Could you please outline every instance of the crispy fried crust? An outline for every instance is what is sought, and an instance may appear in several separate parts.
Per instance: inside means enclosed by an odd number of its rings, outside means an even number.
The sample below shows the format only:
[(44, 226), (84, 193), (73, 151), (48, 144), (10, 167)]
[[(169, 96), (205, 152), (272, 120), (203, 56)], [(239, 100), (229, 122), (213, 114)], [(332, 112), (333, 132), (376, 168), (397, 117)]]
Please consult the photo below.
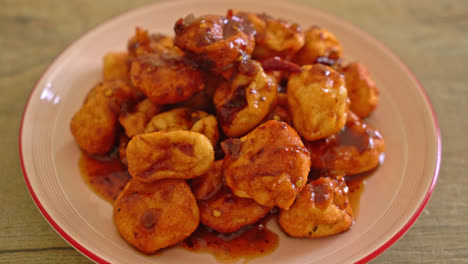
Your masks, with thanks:
[(200, 200), (197, 202), (200, 210), (200, 219), (201, 223), (221, 233), (235, 232), (245, 226), (255, 223), (266, 215), (273, 208), (271, 207), (263, 206), (248, 198), (241, 198), (234, 195), (227, 187), (223, 187), (215, 194), (207, 200)]
[(135, 106), (132, 111), (126, 112), (121, 113), (119, 117), (119, 122), (125, 130), (126, 135), (130, 138), (138, 134), (144, 133), (145, 128), (150, 120), (157, 114), (161, 111), (161, 106), (153, 104), (150, 99), (144, 99)]
[(341, 45), (335, 35), (326, 29), (315, 26), (308, 29), (305, 33), (305, 43), (301, 50), (298, 51), (295, 55), (293, 61), (300, 65), (304, 65), (317, 63), (319, 58), (324, 58), (332, 60), (339, 60), (343, 55), (343, 50)]
[(172, 104), (184, 101), (189, 98), (195, 93), (204, 89), (204, 82), (201, 73), (195, 68), (184, 60), (183, 56), (176, 52), (166, 52), (168, 53), (142, 55), (134, 59), (131, 66), (130, 75), (132, 83), (155, 104)]
[(347, 230), (353, 225), (353, 216), (348, 197), (348, 189), (343, 179), (320, 178), (305, 186), (298, 196), (296, 200), (289, 210), (280, 210), (279, 223), (283, 230), (288, 234), (295, 237), (306, 237), (315, 238), (333, 235)]
[(148, 133), (160, 131), (172, 131), (183, 130), (197, 132), (203, 134), (209, 139), (213, 146), (217, 144), (219, 137), (218, 124), (216, 119), (214, 116), (202, 111), (188, 108), (176, 108), (157, 115), (152, 118), (147, 125), (144, 131)]
[(240, 60), (245, 56), (249, 56), (252, 52), (255, 44), (253, 34), (253, 32), (247, 32), (244, 28), (242, 23), (239, 23), (238, 18), (217, 16), (218, 15), (205, 15), (198, 18), (194, 18), (192, 14), (183, 19), (179, 19), (174, 26), (175, 36), (174, 43), (180, 48), (186, 52), (204, 69), (214, 73), (223, 75), (227, 79), (229, 79), (236, 64)]
[(234, 15), (244, 18), (245, 22), (249, 24), (255, 31), (255, 48), (253, 52), (253, 57), (260, 60), (276, 56), (289, 57), (295, 54), (305, 44), (305, 37), (303, 32), (299, 25), (286, 20), (274, 18), (266, 14), (257, 14), (248, 12), (236, 11), (233, 11)]
[(187, 179), (196, 177), (205, 173), (209, 168), (214, 159), (214, 151), (212, 145), (207, 137), (199, 133), (186, 131), (172, 131), (170, 132), (156, 132), (137, 135), (132, 138), (128, 144), (126, 153), (129, 172), (133, 178), (145, 182), (153, 182), (160, 179), (171, 178), (176, 178)]
[(369, 71), (366, 66), (358, 62), (354, 62), (345, 66), (342, 70), (345, 76), (347, 91), (351, 102), (350, 109), (352, 111), (361, 118), (364, 118), (370, 115), (375, 109), (378, 103), (379, 97), (379, 91), (376, 85), (371, 76)]
[(363, 122), (352, 112), (348, 112), (348, 120), (344, 129), (338, 133), (324, 139), (312, 142), (306, 142), (305, 144), (310, 153), (311, 161), (311, 168), (319, 170), (331, 170), (344, 173), (347, 175), (353, 175), (368, 171), (378, 166), (380, 154), (384, 152), (385, 148), (385, 143), (383, 138), (379, 132)]
[(277, 206), (284, 209), (288, 209), (294, 201), (297, 194), (306, 184), (308, 175), (310, 168), (310, 159), (309, 154), (296, 132), (284, 122), (272, 120), (261, 125), (241, 139), (232, 139), (222, 142), (222, 146), (226, 155), (224, 159), (224, 171), (226, 183), (236, 196), (254, 199), (258, 203), (268, 207)]
[(126, 83), (120, 80), (106, 81), (98, 83), (88, 94), (83, 105), (78, 112), (74, 114), (70, 124), (70, 128), (75, 140), (81, 149), (92, 154), (104, 154), (110, 151), (115, 142), (116, 136), (116, 132), (117, 116), (124, 104), (128, 102), (136, 99), (135, 91), (130, 88)]
[(199, 221), (199, 211), (194, 197), (187, 184), (184, 180), (170, 179), (158, 181), (154, 183), (143, 183), (136, 180), (131, 180), (120, 194), (114, 204), (113, 214), (113, 218), (117, 228), (126, 241), (143, 252), (148, 254), (153, 253), (158, 250), (178, 243), (187, 237), (198, 227)]
[(111, 52), (106, 54), (103, 58), (103, 80), (114, 80), (118, 79), (128, 81), (130, 80), (129, 73), (130, 67), (130, 63), (128, 55), (126, 52), (121, 52), (119, 53), (115, 52)]
[(311, 141), (327, 137), (340, 131), (345, 124), (349, 105), (345, 83), (343, 76), (331, 68), (321, 64), (316, 64), (302, 66), (303, 71), (299, 73), (291, 73), (288, 83), (287, 88), (288, 101), (293, 120), (294, 126), (299, 134), (306, 139)]
[(223, 83), (216, 91), (214, 97), (214, 103), (216, 107), (217, 117), (226, 136), (231, 137), (238, 137), (243, 135), (257, 126), (268, 114), (272, 108), (277, 95), (277, 84), (275, 78), (269, 75), (264, 72), (260, 63), (256, 61), (250, 60), (241, 63), (240, 71), (232, 81)]

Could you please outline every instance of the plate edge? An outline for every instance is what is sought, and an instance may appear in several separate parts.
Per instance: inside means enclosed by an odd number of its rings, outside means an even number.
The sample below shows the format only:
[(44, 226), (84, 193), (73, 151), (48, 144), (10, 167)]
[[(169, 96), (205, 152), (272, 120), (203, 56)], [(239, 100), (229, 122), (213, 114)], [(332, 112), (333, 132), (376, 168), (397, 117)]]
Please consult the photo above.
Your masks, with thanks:
[[(429, 97), (421, 83), (407, 65), (389, 48), (379, 40), (369, 33), (357, 26), (345, 20), (314, 7), (313, 6), (290, 1), (285, 1), (300, 7), (311, 9), (322, 15), (330, 17), (365, 36), (375, 43), (395, 60), (410, 76), (422, 94), (425, 102), (431, 111), (431, 115), (435, 128), (435, 132), (437, 139), (437, 145), (436, 162), (431, 183), (422, 202), (408, 221), (391, 239), (365, 257), (354, 263), (367, 263), (383, 253), (402, 237), (416, 221), (429, 201), (434, 189), (439, 175), (442, 150), (442, 146), (440, 128), (436, 113)], [(93, 27), (73, 41), (61, 52), (52, 60), (33, 87), (24, 106), (19, 130), (19, 154), (23, 177), (30, 195), (42, 215), (58, 234), (63, 237), (65, 241), (84, 255), (93, 261), (100, 263), (110, 263), (84, 247), (75, 240), (62, 229), (52, 218), (47, 212), (36, 195), (28, 178), (24, 162), (22, 149), (22, 135), (26, 113), (32, 97), (39, 85), (44, 79), (46, 75), (59, 58), (62, 58), (70, 49), (76, 43), (90, 34), (114, 20), (154, 5), (167, 5), (176, 4), (184, 1), (170, 1), (166, 0), (158, 3), (151, 3), (137, 7), (117, 15), (109, 18)], [(274, 0), (273, 2), (280, 3), (284, 3), (284, 1)]]

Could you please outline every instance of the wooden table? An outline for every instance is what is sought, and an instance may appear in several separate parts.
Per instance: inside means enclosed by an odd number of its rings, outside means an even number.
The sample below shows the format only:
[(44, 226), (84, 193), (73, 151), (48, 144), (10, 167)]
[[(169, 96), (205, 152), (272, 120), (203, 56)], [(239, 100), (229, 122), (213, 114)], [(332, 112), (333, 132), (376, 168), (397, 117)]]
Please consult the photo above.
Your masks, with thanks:
[[(463, 0), (431, 1), (421, 0), (367, 0), (351, 1), (345, 0), (325, 1), (302, 1), (353, 23), (376, 37), (388, 46), (412, 69), (427, 91), (437, 113), (442, 132), (443, 158), (438, 184), (428, 205), (421, 216), (407, 234), (386, 252), (376, 259), (374, 263), (468, 263), (468, 195), (464, 194), (468, 185), (468, 149), (468, 137), (464, 135), (468, 129), (468, 75), (466, 67), (468, 59), (468, 3)], [(153, 1), (145, 0), (108, 0), (104, 1), (84, 0), (44, 0), (40, 1), (20, 0), (0, 0), (0, 85), (2, 94), (0, 98), (0, 144), (2, 148), (0, 162), (0, 263), (88, 263), (87, 259), (67, 244), (48, 224), (40, 214), (29, 195), (23, 180), (18, 153), (18, 133), (24, 105), (30, 92), (44, 70), (65, 47), (94, 26), (122, 12)]]

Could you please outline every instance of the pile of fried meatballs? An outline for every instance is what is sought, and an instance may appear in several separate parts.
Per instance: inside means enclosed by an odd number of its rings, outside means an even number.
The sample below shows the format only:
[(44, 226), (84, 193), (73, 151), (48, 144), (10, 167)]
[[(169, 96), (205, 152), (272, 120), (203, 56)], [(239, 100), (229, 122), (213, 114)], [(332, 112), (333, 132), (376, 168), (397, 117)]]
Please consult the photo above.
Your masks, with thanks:
[(379, 92), (366, 67), (358, 62), (342, 65), (343, 49), (336, 37), (324, 28), (313, 26), (305, 30), (295, 23), (266, 15), (230, 9), (226, 15), (187, 16), (176, 21), (174, 27), (175, 37), (149, 33), (139, 27), (129, 40), (126, 52), (106, 54), (103, 60), (103, 79), (88, 94), (82, 106), (71, 120), (71, 131), (79, 147), (87, 154), (104, 155), (117, 149), (132, 178), (114, 201), (113, 219), (118, 230), (126, 241), (144, 253), (153, 253), (160, 249), (177, 244), (192, 234), (202, 224), (221, 233), (233, 232), (259, 221), (276, 207), (280, 227), (290, 236), (315, 238), (333, 235), (347, 230), (353, 225), (353, 214), (348, 197), (349, 193), (345, 178), (373, 169), (379, 165), (379, 157), (384, 151), (384, 141), (380, 133), (361, 121), (373, 112), (378, 102)]

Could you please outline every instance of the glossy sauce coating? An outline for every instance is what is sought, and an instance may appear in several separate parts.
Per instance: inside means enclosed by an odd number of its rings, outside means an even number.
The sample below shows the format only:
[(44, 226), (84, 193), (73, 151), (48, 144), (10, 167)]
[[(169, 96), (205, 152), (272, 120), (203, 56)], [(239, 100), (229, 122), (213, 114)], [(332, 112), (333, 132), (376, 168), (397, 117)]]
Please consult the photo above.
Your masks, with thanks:
[(250, 226), (245, 227), (235, 233), (225, 234), (219, 233), (202, 225), (188, 238), (182, 243), (182, 247), (191, 251), (200, 252), (207, 252), (213, 254), (219, 261), (233, 261), (241, 259), (245, 259), (246, 260), (266, 255), (272, 252), (278, 247), (279, 241), (278, 235), (266, 228), (265, 220), (263, 220), (258, 223)]
[(284, 122), (271, 120), (259, 126), (244, 137), (240, 139), (230, 139), (221, 143), (223, 149), (226, 154), (223, 166), (226, 183), (230, 188), (234, 194), (240, 197), (251, 198), (261, 205), (268, 206), (277, 206), (287, 210), (292, 204), (296, 196), (305, 185), (310, 168), (310, 157), (300, 138), (294, 130)]
[(373, 170), (372, 172), (345, 178), (347, 186), (348, 186), (348, 194), (349, 200), (353, 213), (354, 221), (358, 217), (360, 210), (360, 206), (361, 196), (363, 192), (365, 189), (366, 183), (365, 179), (371, 175), (373, 174)]
[(264, 72), (260, 63), (253, 60), (247, 60), (239, 64), (239, 72), (231, 81), (221, 84), (216, 90), (213, 98), (219, 122), (226, 136), (231, 137), (238, 137), (243, 135), (257, 126), (267, 116), (271, 109), (276, 98), (277, 92), (276, 90), (277, 86), (275, 78)]
[(196, 177), (202, 175), (209, 169), (211, 164), (214, 159), (214, 152), (213, 147), (208, 138), (200, 133), (185, 131), (172, 131), (168, 132), (156, 132), (137, 135), (130, 140), (127, 147), (126, 154), (129, 171), (133, 178), (145, 182), (154, 182), (158, 180), (167, 178), (176, 179), (187, 179)]
[(125, 186), (131, 177), (126, 168), (121, 162), (117, 155), (107, 156), (103, 156), (98, 159), (96, 156), (92, 156), (83, 152), (82, 153), (79, 162), (80, 172), (85, 181), (91, 188), (94, 192), (104, 199), (112, 203)]
[(341, 74), (330, 67), (320, 64), (302, 66), (302, 72), (290, 74), (287, 86), (288, 101), (295, 129), (304, 138), (311, 141), (327, 137), (340, 131), (346, 122), (347, 112), (349, 105), (344, 77)]
[[(383, 140), (378, 132), (370, 129), (349, 111), (349, 104), (362, 106), (362, 100), (374, 107), (366, 92), (373, 86), (361, 80), (370, 75), (359, 69), (341, 65), (342, 49), (335, 36), (324, 29), (313, 27), (304, 33), (297, 24), (263, 14), (229, 10), (226, 16), (206, 15), (196, 18), (192, 14), (177, 21), (174, 26), (175, 38), (138, 29), (128, 43), (126, 52), (108, 54), (104, 60), (103, 75), (105, 82), (91, 91), (77, 117), (72, 123), (72, 131), (79, 146), (95, 156), (81, 154), (80, 168), (85, 180), (96, 193), (114, 204), (114, 220), (118, 230), (129, 244), (148, 254), (158, 253), (165, 248), (180, 245), (192, 251), (212, 253), (219, 260), (229, 261), (252, 258), (271, 253), (278, 245), (278, 236), (265, 228), (265, 223), (278, 207), (278, 221), (285, 232), (291, 236), (315, 238), (337, 234), (348, 229), (359, 210), (359, 202), (367, 175), (362, 173), (377, 166), (384, 147)], [(361, 101), (352, 100), (352, 91)], [(311, 176), (311, 167), (318, 175)], [(357, 163), (342, 163), (354, 159)]]
[(201, 73), (197, 69), (187, 62), (179, 52), (168, 52), (160, 54), (150, 54), (137, 57), (132, 62), (130, 73), (132, 84), (140, 89), (153, 103), (162, 105), (167, 104), (171, 104), (181, 102), (189, 98), (195, 93), (204, 89), (204, 85)]
[(326, 169), (330, 170), (341, 171), (348, 175), (352, 175), (368, 171), (378, 166), (380, 162), (380, 154), (385, 150), (385, 144), (383, 139), (379, 132), (361, 121), (354, 113), (348, 112), (348, 120), (345, 127), (339, 132), (325, 139), (304, 143), (309, 150), (311, 158), (311, 167), (317, 169)]
[(240, 18), (231, 15), (225, 18), (225, 17), (214, 15), (206, 15), (196, 18), (192, 15), (189, 15), (183, 19), (179, 19), (174, 26), (175, 36), (175, 45), (182, 49), (194, 59), (201, 68), (221, 75), (227, 79), (229, 79), (234, 69), (235, 64), (245, 56), (249, 56), (252, 52), (255, 44), (252, 32), (245, 30)]
[(193, 233), (199, 225), (199, 211), (194, 197), (185, 181), (180, 179), (164, 179), (154, 183), (143, 183), (136, 180), (132, 179), (118, 196), (114, 204), (113, 213), (113, 219), (116, 226), (120, 233), (128, 243), (145, 253), (151, 254), (160, 249), (175, 245), (182, 241)]
[[(248, 259), (260, 257), (269, 254), (275, 250), (279, 243), (279, 237), (274, 233), (264, 226), (272, 215), (269, 215), (263, 220), (256, 224), (245, 227), (238, 231), (232, 234), (226, 234), (220, 233), (202, 225), (188, 238), (180, 246), (191, 251), (200, 253), (207, 252), (215, 256), (218, 260), (229, 261), (234, 261), (240, 259)], [(82, 175), (86, 182), (95, 193), (109, 202), (113, 202), (125, 185), (131, 178), (123, 164), (115, 157), (107, 156), (98, 158), (82, 153), (79, 163)], [(353, 211), (353, 215), (355, 219), (359, 216), (360, 201), (362, 193), (365, 189), (365, 180), (372, 176), (375, 170), (369, 172), (345, 178), (349, 189), (349, 201)], [(311, 172), (310, 179), (313, 180), (320, 172)], [(159, 251), (155, 254), (157, 255), (163, 251)]]
[(279, 219), (279, 224), (286, 233), (294, 237), (303, 237), (316, 238), (334, 235), (348, 230), (353, 225), (353, 215), (348, 196), (348, 188), (345, 182), (342, 178), (337, 178), (322, 177), (311, 182), (304, 187), (297, 197), (293, 205), (287, 210), (280, 210)]

